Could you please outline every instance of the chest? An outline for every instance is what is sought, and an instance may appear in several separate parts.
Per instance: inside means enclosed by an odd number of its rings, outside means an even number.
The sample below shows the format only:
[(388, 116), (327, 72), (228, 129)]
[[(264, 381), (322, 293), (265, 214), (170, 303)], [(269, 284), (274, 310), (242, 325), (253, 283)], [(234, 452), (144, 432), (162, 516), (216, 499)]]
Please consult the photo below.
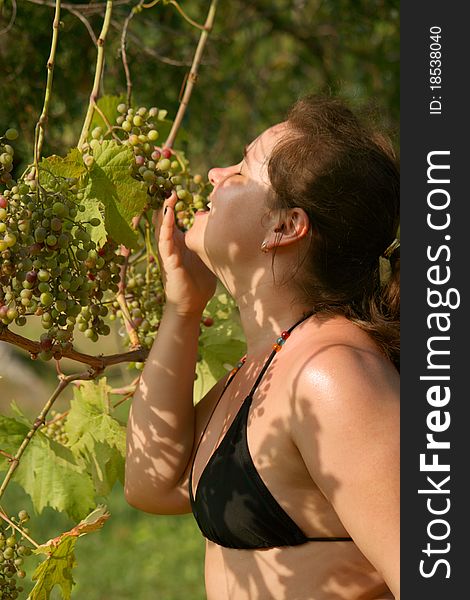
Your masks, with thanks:
[[(252, 396), (249, 396), (258, 372), (256, 366), (244, 365), (215, 408), (200, 444), (194, 461), (192, 483), (194, 497), (199, 492), (198, 484), (201, 480), (201, 491), (208, 499), (212, 490), (223, 480), (228, 492), (226, 499), (244, 491), (250, 502), (256, 503), (257, 492), (266, 495), (265, 487), (283, 510), (306, 532), (312, 531), (316, 533), (325, 525), (325, 517), (330, 511), (329, 505), (311, 477), (297, 448), (292, 440), (291, 429), (292, 416), (295, 409), (295, 385), (289, 372), (276, 366), (273, 360), (272, 368), (268, 369)], [(255, 481), (256, 489), (247, 494), (246, 483), (237, 487), (237, 482), (245, 478), (237, 476), (230, 457), (235, 445), (238, 456), (238, 467), (247, 470), (250, 481)], [(315, 432), (312, 432), (312, 444), (315, 444)]]

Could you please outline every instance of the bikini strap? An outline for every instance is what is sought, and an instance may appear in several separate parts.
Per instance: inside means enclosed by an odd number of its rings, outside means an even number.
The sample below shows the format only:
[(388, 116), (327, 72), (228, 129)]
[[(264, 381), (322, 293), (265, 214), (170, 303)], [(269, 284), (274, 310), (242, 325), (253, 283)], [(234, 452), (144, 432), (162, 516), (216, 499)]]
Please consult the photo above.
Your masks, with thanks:
[[(228, 377), (220, 394), (218, 399), (211, 412), (204, 428), (200, 436), (193, 456), (195, 457), (196, 455), (203, 437), (215, 411), (224, 393), (229, 385), (233, 380), (235, 376), (241, 368), (242, 363), (239, 368), (231, 372)], [(259, 375), (258, 376), (256, 381), (245, 401), (249, 398), (251, 403), (252, 396), (272, 360), (276, 353), (275, 349), (268, 358)], [(314, 314), (314, 311), (312, 311), (303, 315), (303, 317), (287, 330), (289, 333), (302, 322)], [(189, 476), (189, 489), (191, 498), (193, 498), (192, 487), (192, 479), (194, 463), (195, 461), (193, 460)], [(243, 359), (240, 360), (243, 364)]]
[[(260, 372), (248, 396), (251, 398), (265, 373), (273, 359), (276, 356), (277, 352), (276, 350), (273, 350), (267, 360)], [(310, 311), (309, 313), (303, 314), (305, 315), (286, 331), (290, 334), (292, 331), (294, 329), (304, 321), (313, 315), (315, 311)]]

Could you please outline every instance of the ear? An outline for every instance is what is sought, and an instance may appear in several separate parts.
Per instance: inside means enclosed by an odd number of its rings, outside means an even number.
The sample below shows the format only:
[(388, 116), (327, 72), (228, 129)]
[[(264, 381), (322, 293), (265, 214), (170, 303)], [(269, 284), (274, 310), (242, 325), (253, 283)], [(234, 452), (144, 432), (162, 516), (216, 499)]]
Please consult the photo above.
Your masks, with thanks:
[(266, 233), (267, 248), (281, 247), (290, 245), (299, 242), (302, 238), (306, 237), (310, 229), (310, 221), (306, 212), (301, 208), (296, 207), (283, 212), (284, 214), (278, 216), (273, 222), (273, 227)]

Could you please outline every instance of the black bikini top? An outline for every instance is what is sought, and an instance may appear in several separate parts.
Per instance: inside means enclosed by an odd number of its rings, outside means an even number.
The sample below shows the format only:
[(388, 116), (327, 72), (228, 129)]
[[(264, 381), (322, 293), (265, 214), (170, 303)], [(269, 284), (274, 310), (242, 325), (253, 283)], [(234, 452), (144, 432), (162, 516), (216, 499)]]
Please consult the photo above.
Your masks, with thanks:
[[(200, 530), (206, 538), (224, 547), (240, 549), (253, 549), (300, 545), (309, 541), (331, 542), (336, 541), (351, 541), (351, 537), (307, 537), (278, 503), (265, 485), (254, 465), (247, 444), (247, 419), (253, 395), (263, 376), (276, 353), (273, 351), (258, 376), (256, 381), (222, 440), (209, 460), (199, 480), (194, 499), (192, 490), (193, 462), (189, 478), (189, 493), (192, 510)], [(232, 380), (233, 376), (228, 379), (211, 414), (197, 445), (195, 456), (213, 413), (224, 392)], [(288, 330), (289, 332), (314, 313), (309, 313)]]

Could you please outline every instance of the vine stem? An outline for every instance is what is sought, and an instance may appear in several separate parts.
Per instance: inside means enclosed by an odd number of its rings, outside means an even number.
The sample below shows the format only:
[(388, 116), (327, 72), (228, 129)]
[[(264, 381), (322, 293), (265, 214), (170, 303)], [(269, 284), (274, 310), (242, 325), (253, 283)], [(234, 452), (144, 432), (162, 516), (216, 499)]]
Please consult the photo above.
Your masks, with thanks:
[(93, 87), (90, 96), (89, 104), (78, 144), (79, 150), (85, 144), (96, 105), (97, 98), (99, 97), (99, 92), (104, 66), (104, 46), (111, 18), (113, 6), (113, 0), (107, 0), (106, 5), (106, 9), (104, 17), (102, 29), (99, 37), (97, 41), (97, 57)]
[(42, 112), (36, 125), (35, 131), (34, 152), (34, 163), (36, 171), (36, 175), (38, 175), (38, 164), (40, 160), (44, 139), (45, 125), (47, 121), (53, 81), (53, 74), (55, 62), (55, 57), (57, 46), (60, 21), (61, 0), (56, 0), (55, 9), (55, 14), (53, 22), (53, 29), (50, 54), (47, 63), (47, 74), (46, 87)]
[(132, 82), (127, 57), (126, 44), (128, 28), (131, 21), (135, 14), (141, 10), (145, 0), (139, 0), (138, 4), (132, 8), (125, 20), (123, 26), (120, 43), (121, 45), (121, 57), (125, 74), (126, 79), (127, 95), (127, 105), (128, 109), (131, 105), (132, 87)]
[(188, 76), (186, 82), (183, 95), (176, 115), (171, 129), (164, 146), (172, 149), (179, 127), (180, 127), (190, 99), (194, 85), (197, 80), (199, 67), (201, 62), (202, 56), (209, 34), (212, 29), (218, 0), (211, 0), (211, 2), (205, 23), (199, 39)]
[(182, 17), (190, 24), (198, 29), (202, 30), (206, 30), (206, 24), (203, 26), (196, 22), (188, 16), (178, 3), (176, 0), (169, 0), (168, 4), (173, 5)]
[(39, 428), (44, 424), (46, 415), (53, 405), (56, 399), (67, 386), (73, 381), (78, 379), (83, 380), (87, 380), (94, 379), (101, 370), (96, 369), (61, 377), (58, 385), (43, 407), (12, 459), (8, 470), (0, 487), (0, 499), (1, 499), (12, 477), (20, 462), (20, 460), (34, 435)]
[[(138, 362), (144, 362), (148, 354), (148, 350), (143, 348), (139, 348), (129, 352), (103, 356), (93, 356), (84, 354), (72, 349), (63, 351), (62, 357), (70, 359), (80, 363), (89, 365), (92, 369), (101, 370), (112, 365), (133, 361)], [(19, 347), (35, 356), (41, 351), (40, 344), (13, 332), (5, 328), (0, 333), (0, 340)]]
[(39, 544), (33, 539), (20, 527), (9, 518), (2, 507), (0, 507), (0, 518), (4, 520), (6, 522), (13, 528), (20, 532), (23, 537), (25, 538), (32, 544), (37, 548), (39, 547)]

